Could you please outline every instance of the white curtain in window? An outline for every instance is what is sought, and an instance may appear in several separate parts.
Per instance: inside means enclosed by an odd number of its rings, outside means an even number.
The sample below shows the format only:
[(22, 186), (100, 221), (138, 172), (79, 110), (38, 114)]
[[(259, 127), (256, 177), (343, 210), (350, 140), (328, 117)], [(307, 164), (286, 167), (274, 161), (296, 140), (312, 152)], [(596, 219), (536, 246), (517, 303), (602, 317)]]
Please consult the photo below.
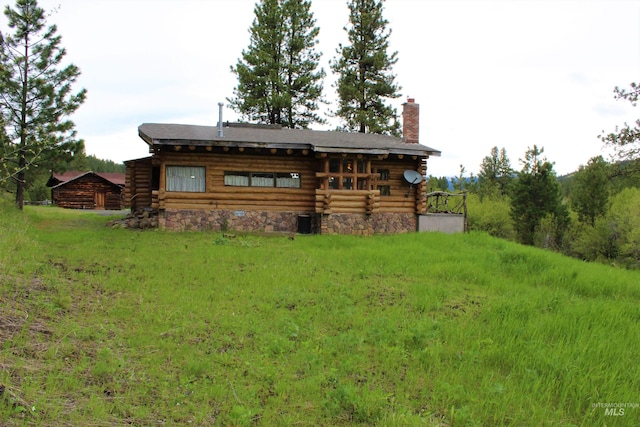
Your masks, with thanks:
[(251, 185), (253, 186), (264, 187), (273, 187), (274, 185), (274, 180), (273, 176), (259, 176), (253, 175), (251, 178)]
[(298, 178), (284, 177), (278, 177), (276, 182), (276, 186), (282, 188), (299, 188), (300, 186), (300, 179)]
[(249, 177), (245, 175), (236, 175), (226, 174), (224, 177), (224, 181), (225, 185), (234, 186), (248, 186), (249, 184)]
[(167, 191), (182, 192), (205, 192), (205, 167), (177, 166), (169, 166), (166, 168), (167, 182)]

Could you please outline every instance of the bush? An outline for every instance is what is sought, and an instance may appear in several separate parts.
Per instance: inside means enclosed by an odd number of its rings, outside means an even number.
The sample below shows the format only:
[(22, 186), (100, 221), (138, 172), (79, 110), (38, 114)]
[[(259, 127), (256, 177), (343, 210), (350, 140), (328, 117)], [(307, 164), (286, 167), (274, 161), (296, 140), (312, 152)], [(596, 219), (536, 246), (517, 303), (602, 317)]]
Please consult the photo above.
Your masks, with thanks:
[(477, 194), (469, 194), (467, 197), (468, 225), (469, 230), (480, 231), (486, 232), (492, 236), (511, 240), (515, 238), (513, 223), (509, 215), (510, 207), (510, 202), (508, 197), (498, 195), (480, 198)]
[(634, 188), (627, 188), (611, 198), (611, 205), (607, 214), (603, 217), (598, 218), (593, 226), (586, 224), (575, 224), (572, 230), (572, 243), (568, 249), (568, 254), (585, 260), (622, 265), (628, 268), (640, 268), (640, 189)]
[(27, 190), (25, 195), (25, 199), (31, 202), (41, 202), (47, 200), (51, 197), (51, 190), (46, 187), (45, 183), (38, 183)]
[(617, 259), (625, 266), (629, 268), (640, 268), (640, 189), (636, 188), (626, 188), (613, 197), (609, 213), (605, 218), (607, 226), (609, 230), (609, 236), (616, 241), (618, 245)]

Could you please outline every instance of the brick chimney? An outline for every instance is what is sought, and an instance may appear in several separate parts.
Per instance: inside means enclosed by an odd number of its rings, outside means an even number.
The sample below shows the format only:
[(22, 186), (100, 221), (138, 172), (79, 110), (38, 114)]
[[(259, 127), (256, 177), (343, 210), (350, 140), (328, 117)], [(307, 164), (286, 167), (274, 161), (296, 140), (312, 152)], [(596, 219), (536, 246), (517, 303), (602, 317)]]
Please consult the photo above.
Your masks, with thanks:
[(403, 140), (407, 143), (419, 143), (419, 104), (416, 104), (414, 98), (408, 98), (407, 102), (403, 104)]

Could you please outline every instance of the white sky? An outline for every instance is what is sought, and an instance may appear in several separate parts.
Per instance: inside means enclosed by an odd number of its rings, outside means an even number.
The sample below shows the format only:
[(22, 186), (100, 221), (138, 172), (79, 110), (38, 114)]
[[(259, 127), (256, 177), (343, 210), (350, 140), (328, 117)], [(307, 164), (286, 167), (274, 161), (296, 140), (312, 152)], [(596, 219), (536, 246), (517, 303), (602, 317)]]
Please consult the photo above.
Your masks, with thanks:
[[(613, 98), (613, 87), (640, 81), (640, 0), (513, 0), (509, 1), (461, 0), (386, 0), (384, 14), (391, 30), (391, 49), (399, 52), (399, 62), (393, 67), (403, 96), (393, 102), (399, 112), (408, 95), (420, 103), (420, 143), (442, 151), (442, 157), (429, 160), (428, 175), (457, 175), (461, 164), (476, 175), (482, 160), (494, 146), (505, 147), (514, 168), (520, 169), (525, 150), (534, 144), (541, 146), (559, 174), (569, 173), (594, 156), (604, 154), (598, 134), (639, 118), (639, 108)], [(68, 59), (83, 71), (76, 89), (87, 88), (88, 100), (72, 117), (80, 137), (85, 140), (87, 153), (119, 162), (148, 155), (146, 144), (138, 137), (137, 126), (146, 122), (216, 125), (219, 103), (232, 96), (237, 80), (230, 70), (249, 43), (249, 28), (253, 20), (255, 0), (39, 0), (39, 5), (47, 10), (57, 9), (47, 22), (57, 24)], [(335, 100), (334, 79), (327, 62), (336, 56), (337, 43), (347, 43), (344, 27), (348, 22), (347, 0), (313, 0), (312, 10), (320, 28), (318, 51), (323, 53), (322, 64), (328, 74), (324, 84), (327, 101)], [(224, 120), (235, 121), (239, 115), (225, 107)], [(2, 28), (6, 28), (6, 17), (1, 16)]]

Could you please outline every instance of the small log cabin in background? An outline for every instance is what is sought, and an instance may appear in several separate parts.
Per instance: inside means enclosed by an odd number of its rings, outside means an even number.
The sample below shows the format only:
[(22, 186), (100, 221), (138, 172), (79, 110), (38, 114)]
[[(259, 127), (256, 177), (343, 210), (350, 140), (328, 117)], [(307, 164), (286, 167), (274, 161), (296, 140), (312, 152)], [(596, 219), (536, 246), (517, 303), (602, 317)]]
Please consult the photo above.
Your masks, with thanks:
[(143, 209), (157, 212), (159, 227), (174, 230), (223, 230), (314, 233), (363, 234), (409, 232), (418, 230), (418, 216), (426, 213), (427, 205), (425, 179), (412, 186), (404, 177), (407, 170), (416, 171), (422, 178), (426, 173), (426, 161), (431, 156), (440, 156), (440, 151), (419, 144), (419, 105), (411, 98), (403, 106), (403, 138), (372, 134), (290, 129), (284, 129), (279, 126), (219, 123), (217, 127), (169, 124), (141, 124), (138, 135), (149, 145), (150, 157), (126, 161), (126, 177), (125, 198), (133, 210)]
[(69, 171), (64, 173), (52, 173), (46, 185), (51, 188), (52, 203), (58, 207), (77, 209), (95, 209), (118, 210), (126, 207), (124, 200), (125, 174), (121, 173), (101, 173), (74, 171)]

